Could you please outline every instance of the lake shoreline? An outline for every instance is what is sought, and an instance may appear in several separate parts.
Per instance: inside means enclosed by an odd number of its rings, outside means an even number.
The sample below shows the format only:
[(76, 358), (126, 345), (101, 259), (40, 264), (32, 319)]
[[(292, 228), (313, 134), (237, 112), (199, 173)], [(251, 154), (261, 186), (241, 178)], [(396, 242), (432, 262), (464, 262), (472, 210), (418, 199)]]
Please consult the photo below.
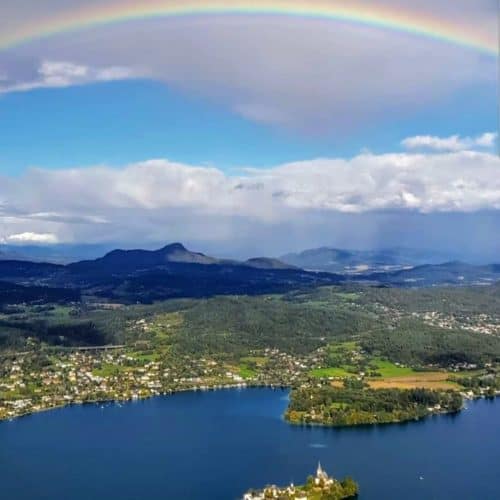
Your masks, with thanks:
[[(127, 398), (109, 398), (81, 401), (74, 401), (63, 404), (47, 407), (17, 415), (9, 418), (0, 418), (0, 424), (3, 422), (10, 422), (42, 413), (77, 406), (96, 406), (108, 404), (123, 404), (149, 400), (156, 398), (163, 398), (184, 393), (205, 393), (230, 390), (267, 389), (287, 391), (289, 395), (293, 388), (289, 386), (274, 384), (261, 384), (240, 383), (223, 385), (196, 387), (172, 390), (157, 394)], [(441, 409), (422, 416), (403, 420), (398, 420), (385, 422), (365, 423), (335, 424), (316, 422), (297, 422), (290, 420), (287, 416), (289, 404), (280, 418), (289, 425), (296, 427), (313, 428), (331, 428), (336, 429), (372, 427), (384, 427), (401, 424), (410, 424), (414, 422), (420, 422), (433, 417), (437, 417), (447, 415), (459, 415), (466, 409), (465, 401), (490, 400), (494, 401), (500, 397), (500, 391), (493, 397), (489, 397), (482, 395), (472, 396), (461, 393), (464, 400), (463, 406), (457, 411), (448, 411)]]
[(103, 398), (81, 401), (71, 401), (67, 403), (49, 406), (35, 410), (19, 414), (15, 416), (11, 417), (0, 418), (0, 424), (3, 422), (10, 422), (27, 417), (60, 409), (82, 406), (95, 406), (107, 404), (133, 403), (134, 402), (145, 401), (156, 398), (163, 398), (184, 393), (206, 393), (219, 391), (232, 390), (261, 389), (267, 389), (288, 391), (292, 390), (289, 386), (285, 386), (273, 384), (253, 384), (243, 383), (241, 384), (235, 384), (219, 385), (211, 387), (207, 386), (172, 390), (149, 395), (126, 398)]

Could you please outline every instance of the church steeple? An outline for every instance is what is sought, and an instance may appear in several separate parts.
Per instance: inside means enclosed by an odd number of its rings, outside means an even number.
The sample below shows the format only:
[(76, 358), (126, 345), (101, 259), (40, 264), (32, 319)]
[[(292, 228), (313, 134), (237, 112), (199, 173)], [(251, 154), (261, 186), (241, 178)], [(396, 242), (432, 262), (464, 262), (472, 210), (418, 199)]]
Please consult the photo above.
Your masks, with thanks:
[(322, 469), (320, 461), (318, 461), (318, 465), (316, 475), (318, 476), (316, 477), (321, 477), (324, 473)]
[(322, 469), (321, 464), (319, 461), (316, 473), (315, 484), (319, 485), (321, 484), (325, 484), (329, 481), (329, 477), (327, 473)]

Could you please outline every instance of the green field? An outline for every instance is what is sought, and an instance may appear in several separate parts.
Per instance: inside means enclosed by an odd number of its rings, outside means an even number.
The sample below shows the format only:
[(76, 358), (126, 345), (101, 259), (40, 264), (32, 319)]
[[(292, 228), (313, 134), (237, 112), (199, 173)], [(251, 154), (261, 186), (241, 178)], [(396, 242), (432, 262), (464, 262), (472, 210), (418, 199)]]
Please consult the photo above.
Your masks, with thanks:
[(123, 372), (127, 370), (127, 368), (120, 365), (110, 364), (105, 363), (99, 368), (94, 369), (92, 372), (94, 376), (106, 377), (119, 375), (122, 371)]
[(310, 373), (313, 377), (322, 378), (330, 378), (328, 377), (339, 378), (352, 377), (356, 375), (346, 370), (350, 367), (332, 367), (330, 368), (320, 368), (312, 370)]
[(137, 361), (147, 363), (161, 360), (162, 356), (161, 357), (161, 352), (157, 351), (159, 352), (131, 352), (127, 353), (129, 356), (137, 360)]
[(384, 378), (396, 377), (400, 377), (415, 374), (415, 372), (412, 368), (404, 366), (399, 366), (389, 361), (380, 359), (376, 359), (371, 362), (377, 366), (377, 372)]
[(246, 379), (250, 379), (255, 377), (258, 373), (253, 369), (251, 368), (246, 365), (243, 364), (239, 366), (239, 374), (242, 378)]

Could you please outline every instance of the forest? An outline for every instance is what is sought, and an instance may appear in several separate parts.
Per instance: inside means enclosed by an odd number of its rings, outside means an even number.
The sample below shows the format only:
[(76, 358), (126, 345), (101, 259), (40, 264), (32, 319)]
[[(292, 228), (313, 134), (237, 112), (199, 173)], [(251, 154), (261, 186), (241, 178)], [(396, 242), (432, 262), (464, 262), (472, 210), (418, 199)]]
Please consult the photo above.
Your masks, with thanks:
[(327, 385), (320, 387), (309, 387), (292, 391), (289, 405), (286, 416), (290, 422), (303, 424), (314, 423), (320, 423), (324, 425), (343, 426), (400, 422), (423, 418), (433, 412), (457, 412), (461, 409), (463, 404), (461, 395), (455, 391), (435, 391), (424, 389), (413, 389), (407, 390), (383, 389), (375, 390), (364, 387), (360, 381), (355, 383), (346, 381), (344, 387), (334, 387)]
[[(59, 291), (53, 297), (47, 288), (45, 296), (34, 304), (23, 302), (2, 306), (0, 313), (0, 349), (22, 349), (28, 338), (36, 338), (50, 345), (77, 346), (144, 342), (152, 348), (160, 341), (179, 353), (208, 354), (222, 353), (238, 358), (259, 349), (271, 348), (294, 354), (306, 354), (330, 343), (354, 340), (369, 354), (414, 366), (434, 365), (445, 367), (458, 363), (486, 364), (500, 361), (500, 335), (469, 332), (461, 327), (462, 307), (467, 310), (467, 317), (484, 317), (484, 311), (491, 311), (490, 322), (500, 322), (500, 291), (499, 287), (422, 289), (410, 290), (346, 285), (293, 291), (283, 294), (248, 296), (242, 295), (195, 299), (176, 299), (149, 304), (127, 305), (101, 303), (87, 296), (84, 300), (59, 304)], [(443, 310), (443, 304), (457, 304), (445, 308), (447, 313), (454, 314), (457, 324), (451, 329), (430, 324), (414, 314), (414, 310), (425, 311)], [(168, 335), (153, 335), (156, 323), (162, 324), (165, 315), (178, 313), (178, 320), (168, 329)], [(135, 323), (142, 320), (150, 325), (149, 332), (137, 327)], [(62, 300), (72, 298), (70, 289)]]
[(435, 365), (445, 367), (455, 364), (464, 363), (483, 365), (487, 363), (500, 361), (500, 336), (474, 334), (458, 329), (452, 330), (444, 329), (424, 324), (420, 321), (411, 318), (401, 320), (397, 328), (377, 329), (361, 337), (361, 345), (368, 353), (384, 356), (391, 360), (411, 365)]

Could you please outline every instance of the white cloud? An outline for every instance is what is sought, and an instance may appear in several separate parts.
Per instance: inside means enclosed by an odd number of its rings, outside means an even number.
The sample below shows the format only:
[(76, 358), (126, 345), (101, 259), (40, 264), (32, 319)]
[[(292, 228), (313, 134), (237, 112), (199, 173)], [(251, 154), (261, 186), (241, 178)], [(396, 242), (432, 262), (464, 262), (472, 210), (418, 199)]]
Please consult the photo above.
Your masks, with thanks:
[(495, 144), (498, 134), (492, 132), (488, 132), (474, 138), (470, 137), (462, 137), (458, 135), (454, 135), (444, 138), (435, 136), (425, 135), (416, 136), (407, 138), (402, 141), (402, 145), (407, 149), (423, 149), (439, 151), (454, 151), (454, 152), (480, 148), (492, 148)]
[(0, 80), (0, 93), (17, 92), (28, 91), (41, 88), (60, 88), (97, 82), (102, 82), (134, 78), (138, 75), (131, 69), (117, 66), (96, 68), (64, 61), (51, 61), (47, 60), (42, 62), (38, 68), (35, 76), (25, 80), (18, 81), (14, 83), (9, 82), (6, 78)]
[(496, 141), (498, 138), (498, 133), (488, 132), (490, 133), (485, 133), (475, 139), (475, 145), (479, 147), (485, 147), (490, 148), (494, 146)]
[(349, 214), (392, 213), (406, 214), (475, 213), (483, 211), (500, 211), (500, 159), (490, 152), (458, 151), (438, 154), (420, 154), (406, 153), (378, 155), (366, 153), (350, 159), (328, 158), (286, 164), (267, 169), (248, 169), (244, 175), (230, 176), (219, 169), (181, 164), (159, 159), (128, 165), (122, 168), (97, 167), (63, 170), (33, 169), (20, 178), (9, 178), (0, 183), (0, 198), (3, 204), (0, 216), (0, 234), (12, 240), (47, 242), (74, 240), (145, 238), (174, 239), (164, 234), (175, 234), (178, 239), (195, 236), (201, 239), (229, 238), (238, 231), (235, 227), (250, 223), (261, 227), (282, 224), (304, 225), (312, 217), (341, 217)]
[(12, 234), (7, 236), (2, 240), (6, 243), (23, 244), (56, 244), (58, 241), (56, 234), (44, 233), (24, 232), (19, 234)]

